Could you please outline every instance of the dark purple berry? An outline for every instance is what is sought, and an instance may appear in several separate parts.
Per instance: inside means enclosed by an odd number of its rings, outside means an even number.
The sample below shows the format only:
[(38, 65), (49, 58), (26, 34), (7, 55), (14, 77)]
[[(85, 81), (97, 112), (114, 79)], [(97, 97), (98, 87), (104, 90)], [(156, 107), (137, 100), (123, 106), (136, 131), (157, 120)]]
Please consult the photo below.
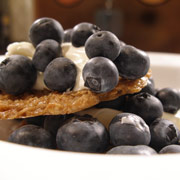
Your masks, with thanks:
[(180, 153), (180, 145), (172, 144), (173, 145), (169, 145), (162, 148), (159, 152), (161, 154), (166, 154), (169, 153), (167, 154), (172, 153)]
[(45, 69), (50, 62), (54, 59), (62, 55), (61, 50), (60, 44), (56, 41), (51, 39), (46, 39), (48, 40), (44, 40), (37, 45), (35, 53), (33, 57), (32, 61), (34, 65), (38, 71), (44, 72)]
[(106, 58), (102, 57), (96, 57), (91, 59), (85, 64), (85, 65), (83, 69), (83, 78), (85, 82), (85, 86), (89, 88), (93, 91), (99, 93), (111, 91), (118, 83), (119, 82), (119, 78), (118, 71), (116, 67), (112, 61)]
[(55, 40), (59, 43), (61, 44), (62, 40), (63, 42), (64, 31), (61, 24), (57, 21), (55, 19), (51, 18), (43, 17), (45, 18), (36, 19), (38, 20), (34, 21), (30, 28), (29, 36), (32, 43), (35, 47), (42, 41), (46, 39), (51, 39)]
[(165, 88), (158, 90), (156, 94), (156, 97), (162, 102), (164, 111), (167, 112), (174, 114), (180, 109), (180, 94), (179, 90), (171, 88)]
[(49, 63), (44, 72), (44, 81), (46, 85), (49, 89), (61, 92), (63, 92), (74, 87), (76, 79), (77, 73), (76, 65), (70, 59), (61, 57), (55, 59)]
[(114, 62), (118, 68), (119, 74), (122, 78), (131, 79), (133, 80), (136, 79), (140, 78), (147, 74), (148, 71), (150, 67), (150, 60), (148, 56), (145, 52), (134, 47), (132, 46), (126, 45), (121, 47), (121, 52)]
[(100, 28), (93, 24), (85, 22), (83, 22), (78, 24), (73, 28), (73, 29), (71, 37), (72, 45), (76, 47), (84, 46), (85, 43), (88, 38), (93, 34), (101, 30), (100, 29)]
[(71, 42), (71, 40), (73, 29), (66, 29), (64, 32), (64, 37), (63, 41), (64, 43), (67, 42)]
[(128, 145), (148, 145), (150, 142), (151, 135), (150, 134), (149, 128), (142, 118), (141, 117), (131, 113), (120, 113), (113, 118), (109, 126), (110, 142), (111, 142), (113, 146)]
[(9, 94), (16, 95), (18, 95), (30, 90), (31, 90), (36, 80), (37, 76), (37, 72), (31, 60), (27, 57), (20, 55), (13, 55), (1, 62), (0, 67), (0, 89), (5, 92)]
[(112, 33), (108, 31), (100, 31), (90, 36), (87, 40), (85, 44), (85, 50), (87, 55), (89, 59), (99, 56), (105, 57), (113, 61), (117, 58), (121, 50), (121, 46), (122, 47), (118, 38)]

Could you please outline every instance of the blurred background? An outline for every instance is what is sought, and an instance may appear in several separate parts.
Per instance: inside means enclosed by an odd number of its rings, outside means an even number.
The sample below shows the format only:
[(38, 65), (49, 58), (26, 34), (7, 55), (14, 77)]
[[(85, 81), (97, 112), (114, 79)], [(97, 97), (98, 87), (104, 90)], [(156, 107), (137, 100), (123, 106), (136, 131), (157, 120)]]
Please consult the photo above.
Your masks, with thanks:
[(4, 53), (8, 44), (14, 41), (29, 41), (28, 36), (29, 28), (34, 20), (41, 17), (51, 17), (57, 19), (62, 25), (64, 29), (71, 28), (78, 23), (83, 22), (90, 22), (96, 24), (105, 30), (109, 30), (115, 33), (118, 37), (118, 38), (126, 43), (147, 51), (169, 52), (180, 53), (180, 0), (99, 0), (95, 1), (91, 0), (0, 0), (0, 54)]

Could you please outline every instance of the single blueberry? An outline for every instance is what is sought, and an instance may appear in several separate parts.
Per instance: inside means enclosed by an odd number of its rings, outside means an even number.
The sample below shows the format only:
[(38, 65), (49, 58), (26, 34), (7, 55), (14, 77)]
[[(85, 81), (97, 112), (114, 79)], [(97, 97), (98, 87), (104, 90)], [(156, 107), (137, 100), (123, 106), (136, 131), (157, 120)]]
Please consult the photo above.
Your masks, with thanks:
[(72, 45), (76, 47), (84, 46), (84, 45), (86, 41), (89, 37), (90, 36), (95, 33), (101, 30), (100, 29), (100, 28), (93, 24), (85, 22), (81, 22), (83, 23), (80, 23), (75, 26), (74, 26), (71, 37)]
[(163, 108), (162, 104), (159, 99), (154, 96), (150, 95), (149, 93), (143, 92), (141, 93), (139, 93), (132, 96), (129, 96), (128, 100), (126, 104), (126, 111), (136, 114), (143, 118), (148, 125), (149, 125), (157, 118), (158, 118), (162, 117), (163, 113)]
[(83, 69), (83, 78), (85, 82), (85, 86), (89, 88), (93, 91), (99, 93), (111, 91), (118, 83), (119, 82), (119, 78), (118, 71), (116, 67), (112, 61), (106, 58), (102, 57), (96, 57), (91, 59), (85, 64), (85, 65)]
[(44, 72), (44, 81), (46, 85), (49, 89), (61, 92), (63, 92), (74, 87), (76, 79), (77, 73), (77, 69), (75, 64), (70, 59), (61, 57), (55, 59), (49, 63)]
[(174, 123), (172, 121), (164, 119), (158, 118), (150, 125), (151, 139), (150, 146), (157, 150), (158, 151), (164, 147), (168, 145), (175, 144), (177, 144), (179, 139), (179, 133), (180, 133), (178, 129)]
[(1, 62), (0, 67), (0, 89), (5, 92), (9, 94), (16, 95), (18, 95), (30, 90), (32, 90), (31, 89), (35, 82), (37, 77), (37, 72), (31, 60), (27, 57), (20, 55), (12, 55)]
[(40, 18), (33, 22), (33, 23), (30, 28), (29, 35), (29, 37), (32, 43), (35, 47), (42, 41), (46, 39), (51, 39), (56, 40), (60, 45), (63, 40), (64, 32), (62, 25), (56, 20), (52, 18), (43, 17), (45, 18)]
[(64, 37), (63, 42), (71, 42), (71, 38), (73, 30), (74, 29), (68, 29), (64, 30)]
[(33, 57), (32, 61), (34, 65), (38, 71), (44, 72), (45, 69), (50, 62), (54, 59), (58, 57), (62, 56), (61, 48), (59, 43), (56, 41), (51, 39), (47, 39), (42, 41), (37, 45), (36, 50)]
[(121, 46), (122, 47), (118, 38), (112, 33), (108, 31), (100, 31), (90, 36), (87, 40), (85, 44), (85, 51), (89, 59), (99, 56), (105, 57), (113, 61), (117, 58), (121, 50)]
[(145, 52), (134, 47), (129, 45), (126, 45), (121, 47), (121, 52), (114, 62), (118, 69), (119, 73), (120, 76), (127, 79), (132, 79), (132, 80), (140, 78), (147, 74), (148, 71), (150, 67), (150, 60), (148, 56)]
[(150, 134), (149, 128), (145, 122), (141, 117), (131, 113), (120, 113), (113, 118), (109, 125), (110, 142), (111, 142), (113, 146), (128, 145), (148, 145), (150, 142), (151, 135)]
[(107, 154), (126, 154), (133, 155), (131, 154), (135, 155), (133, 154), (144, 155), (153, 155), (158, 153), (152, 148), (146, 145), (138, 145), (134, 146), (122, 145), (123, 146), (119, 146), (111, 148), (108, 152), (107, 150)]
[(162, 148), (159, 152), (161, 154), (174, 153), (180, 153), (180, 145), (172, 144), (173, 145), (168, 145)]
[(38, 126), (34, 125), (25, 125), (17, 129), (9, 136), (8, 141), (11, 142), (25, 145), (37, 147), (46, 148), (54, 148), (53, 138), (52, 137), (50, 133), (44, 129)]
[(61, 127), (58, 130), (56, 138), (57, 147), (62, 150), (72, 151), (79, 152), (95, 152), (97, 153), (104, 152), (107, 150), (109, 143), (109, 136), (107, 131), (103, 124), (100, 123), (100, 122), (93, 118), (88, 117), (85, 119), (84, 117), (82, 121), (82, 119), (78, 117), (72, 119), (72, 120)]
[(179, 90), (171, 88), (161, 88), (163, 89), (159, 89), (156, 94), (156, 97), (162, 102), (164, 111), (167, 112), (174, 114), (180, 109), (180, 94)]

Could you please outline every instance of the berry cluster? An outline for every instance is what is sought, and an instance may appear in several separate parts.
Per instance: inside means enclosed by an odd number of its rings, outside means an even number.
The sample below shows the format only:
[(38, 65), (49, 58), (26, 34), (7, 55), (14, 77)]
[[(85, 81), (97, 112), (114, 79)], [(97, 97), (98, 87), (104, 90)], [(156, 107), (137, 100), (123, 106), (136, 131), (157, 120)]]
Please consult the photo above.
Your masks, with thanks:
[(84, 46), (86, 55), (89, 59), (85, 65), (82, 74), (84, 81), (84, 85), (94, 92), (99, 93), (111, 91), (119, 83), (119, 75), (120, 77), (132, 80), (143, 77), (148, 72), (150, 65), (150, 60), (146, 53), (134, 47), (127, 45), (121, 41), (112, 33), (108, 31), (104, 31), (95, 25), (90, 23), (82, 23), (78, 24), (71, 29), (64, 30), (61, 24), (53, 18), (40, 18), (33, 23), (29, 32), (29, 37), (32, 43), (35, 48), (35, 52), (31, 60), (27, 57), (20, 55), (13, 55), (9, 57), (0, 64), (0, 90), (13, 95), (18, 95), (30, 90), (31, 90), (36, 81), (37, 76), (37, 72), (44, 73), (44, 83), (50, 90), (62, 92), (73, 89), (76, 82), (77, 72), (77, 68), (72, 60), (64, 57), (62, 53), (61, 44), (67, 42), (71, 42), (74, 47), (80, 47)]

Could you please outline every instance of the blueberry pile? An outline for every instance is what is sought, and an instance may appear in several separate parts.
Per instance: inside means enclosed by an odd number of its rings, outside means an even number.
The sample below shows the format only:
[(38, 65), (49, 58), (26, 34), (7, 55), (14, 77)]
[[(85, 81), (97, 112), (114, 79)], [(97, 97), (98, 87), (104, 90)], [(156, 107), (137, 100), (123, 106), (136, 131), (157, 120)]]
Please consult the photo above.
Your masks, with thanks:
[(89, 59), (83, 69), (82, 76), (84, 80), (84, 86), (97, 93), (101, 93), (111, 91), (119, 83), (119, 76), (126, 79), (134, 80), (143, 77), (148, 71), (150, 66), (150, 62), (149, 58), (145, 52), (134, 47), (127, 45), (121, 41), (111, 32), (102, 30), (94, 24), (83, 22), (76, 25), (71, 29), (64, 30), (61, 24), (54, 19), (45, 17), (34, 21), (29, 31), (29, 37), (31, 42), (35, 48), (35, 52), (31, 60), (21, 55), (13, 55), (4, 60), (0, 65), (0, 90), (13, 95), (19, 95), (32, 89), (36, 81), (38, 71), (39, 72), (44, 73), (44, 84), (51, 90), (61, 92), (73, 89), (76, 82), (77, 72), (77, 68), (72, 59), (69, 59), (63, 56), (61, 47), (62, 43), (69, 42), (76, 48), (84, 46), (86, 55)]
[[(103, 125), (102, 119), (101, 122), (92, 116), (87, 114), (82, 116), (76, 114), (49, 116), (43, 116), (26, 119), (27, 124), (15, 130), (9, 137), (8, 141), (21, 144), (38, 147), (77, 152), (99, 153), (110, 154), (132, 154), (147, 155), (171, 153), (180, 153), (180, 131), (176, 125), (172, 121), (162, 118), (162, 113), (166, 111), (167, 104), (176, 108), (177, 112), (179, 109), (180, 100), (177, 104), (178, 99), (180, 95), (178, 90), (170, 88), (155, 89), (153, 79), (151, 79), (151, 87), (157, 92), (153, 95), (148, 92), (150, 88), (146, 87), (140, 92), (132, 95), (126, 95), (116, 99), (116, 100), (104, 102), (97, 105), (96, 108), (106, 108), (117, 109), (123, 111), (111, 119), (108, 129)], [(158, 97), (159, 93), (164, 93), (164, 99)], [(178, 98), (174, 103), (173, 98), (177, 96)], [(172, 96), (167, 99), (169, 91)], [(166, 105), (162, 104), (166, 99)]]

